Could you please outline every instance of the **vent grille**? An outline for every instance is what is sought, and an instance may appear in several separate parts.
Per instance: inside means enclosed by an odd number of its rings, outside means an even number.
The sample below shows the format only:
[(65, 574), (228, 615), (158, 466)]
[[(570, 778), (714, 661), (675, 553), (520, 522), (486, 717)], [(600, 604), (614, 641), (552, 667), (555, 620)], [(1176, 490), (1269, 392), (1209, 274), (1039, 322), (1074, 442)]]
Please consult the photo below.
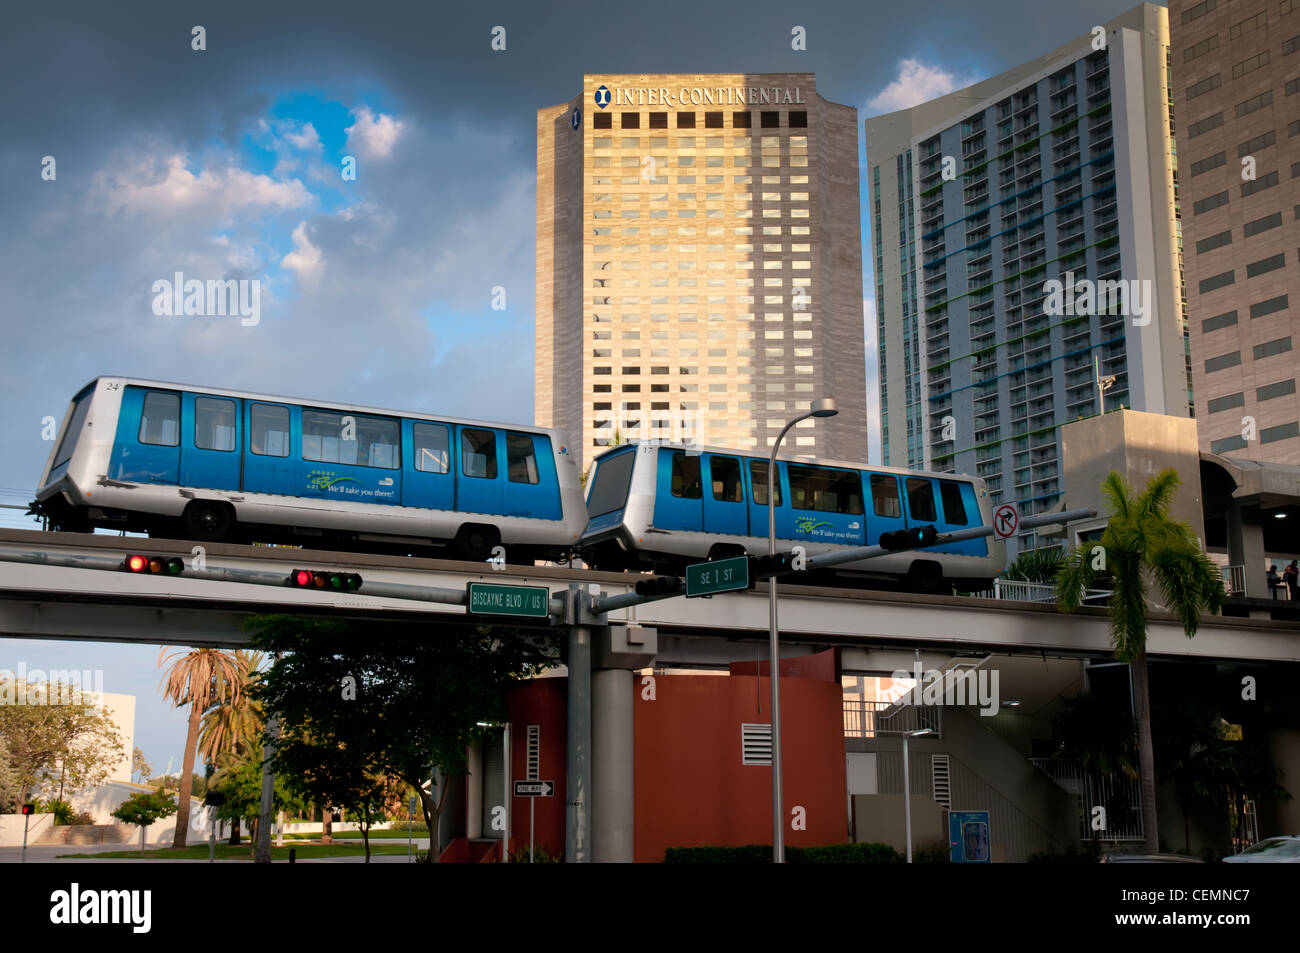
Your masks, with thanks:
[(527, 730), (526, 753), (526, 780), (533, 781), (540, 779), (540, 725), (528, 725)]
[(741, 724), (742, 760), (742, 765), (772, 765), (772, 751), (771, 728), (770, 724)]
[(949, 756), (945, 754), (932, 754), (931, 759), (931, 768), (932, 798), (947, 809), (951, 809), (951, 792)]

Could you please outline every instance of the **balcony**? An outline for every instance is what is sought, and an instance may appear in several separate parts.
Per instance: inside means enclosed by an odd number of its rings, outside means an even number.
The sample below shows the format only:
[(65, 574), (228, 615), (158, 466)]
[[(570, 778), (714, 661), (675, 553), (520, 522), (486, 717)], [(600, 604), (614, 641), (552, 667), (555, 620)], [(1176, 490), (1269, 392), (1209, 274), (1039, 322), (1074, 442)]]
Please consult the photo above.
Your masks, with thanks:
[(941, 706), (908, 704), (903, 702), (867, 701), (845, 698), (844, 703), (844, 730), (846, 738), (873, 739), (879, 736), (897, 736), (902, 733), (927, 728), (935, 732), (935, 736), (941, 736), (942, 710)]

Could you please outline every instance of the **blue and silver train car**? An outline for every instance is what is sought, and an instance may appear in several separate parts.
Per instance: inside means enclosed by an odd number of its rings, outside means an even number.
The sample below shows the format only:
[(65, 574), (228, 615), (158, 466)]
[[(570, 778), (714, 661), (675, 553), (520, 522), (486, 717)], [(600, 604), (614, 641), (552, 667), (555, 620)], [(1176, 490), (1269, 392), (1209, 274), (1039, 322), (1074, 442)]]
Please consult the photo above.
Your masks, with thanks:
[(501, 543), (511, 563), (562, 557), (572, 550), (587, 520), (578, 470), (563, 431), (495, 423), (117, 377), (98, 377), (75, 395), (41, 479), (33, 507), (57, 528), (79, 531), (107, 527), (200, 540), (280, 539), (329, 546), (434, 547), (462, 559), (483, 560)]
[[(768, 551), (767, 458), (721, 448), (630, 444), (601, 453), (594, 462), (587, 493), (589, 523), (579, 546), (585, 560), (597, 568), (641, 568), (680, 573), (686, 563), (744, 554), (761, 555)], [(784, 457), (777, 461), (775, 521), (778, 551), (800, 545), (811, 555), (854, 546), (877, 545), (882, 533), (920, 525), (933, 526), (942, 533), (991, 523), (992, 507), (984, 481), (975, 477)], [(906, 583), (907, 588), (936, 592), (946, 583), (981, 589), (1005, 567), (1005, 544), (989, 537), (911, 551), (896, 552), (834, 568), (835, 576)]]

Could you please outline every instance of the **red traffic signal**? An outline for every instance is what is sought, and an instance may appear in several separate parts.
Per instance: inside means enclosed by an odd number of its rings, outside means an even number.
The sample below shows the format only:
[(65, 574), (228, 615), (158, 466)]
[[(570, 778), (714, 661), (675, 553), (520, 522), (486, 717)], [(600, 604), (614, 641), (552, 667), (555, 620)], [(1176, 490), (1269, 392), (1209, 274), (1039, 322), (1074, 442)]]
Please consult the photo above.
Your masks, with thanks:
[(35, 804), (31, 803), (24, 803), (21, 808), (21, 815), (35, 815)]
[(361, 589), (363, 581), (359, 574), (327, 571), (315, 571), (303, 569), (295, 569), (287, 580), (287, 584), (296, 588), (332, 591), (354, 592)]
[(123, 570), (136, 574), (179, 575), (184, 571), (184, 564), (182, 558), (153, 555), (131, 554), (124, 559)]

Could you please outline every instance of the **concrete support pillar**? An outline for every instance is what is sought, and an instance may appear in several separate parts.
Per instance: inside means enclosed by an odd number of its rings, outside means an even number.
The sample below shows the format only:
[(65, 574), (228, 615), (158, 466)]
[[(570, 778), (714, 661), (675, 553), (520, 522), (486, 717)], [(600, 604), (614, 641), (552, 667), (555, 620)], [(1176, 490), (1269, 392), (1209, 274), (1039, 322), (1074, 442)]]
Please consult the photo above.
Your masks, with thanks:
[(1257, 506), (1243, 506), (1234, 502), (1230, 505), (1227, 515), (1227, 546), (1230, 565), (1241, 565), (1245, 567), (1245, 583), (1246, 595), (1253, 598), (1269, 598), (1270, 594), (1267, 585), (1262, 523), (1260, 511)]
[(632, 862), (634, 822), (634, 675), (627, 669), (601, 669), (592, 674), (592, 740), (593, 758), (592, 779), (599, 796), (593, 801), (592, 820), (593, 857), (596, 862)]
[[(591, 626), (573, 624), (570, 628), (567, 663), (568, 725), (566, 788), (568, 803), (566, 831), (566, 862), (573, 863), (591, 862), (591, 657), (592, 635)], [(576, 600), (581, 597), (581, 586), (570, 587), (570, 595)]]

